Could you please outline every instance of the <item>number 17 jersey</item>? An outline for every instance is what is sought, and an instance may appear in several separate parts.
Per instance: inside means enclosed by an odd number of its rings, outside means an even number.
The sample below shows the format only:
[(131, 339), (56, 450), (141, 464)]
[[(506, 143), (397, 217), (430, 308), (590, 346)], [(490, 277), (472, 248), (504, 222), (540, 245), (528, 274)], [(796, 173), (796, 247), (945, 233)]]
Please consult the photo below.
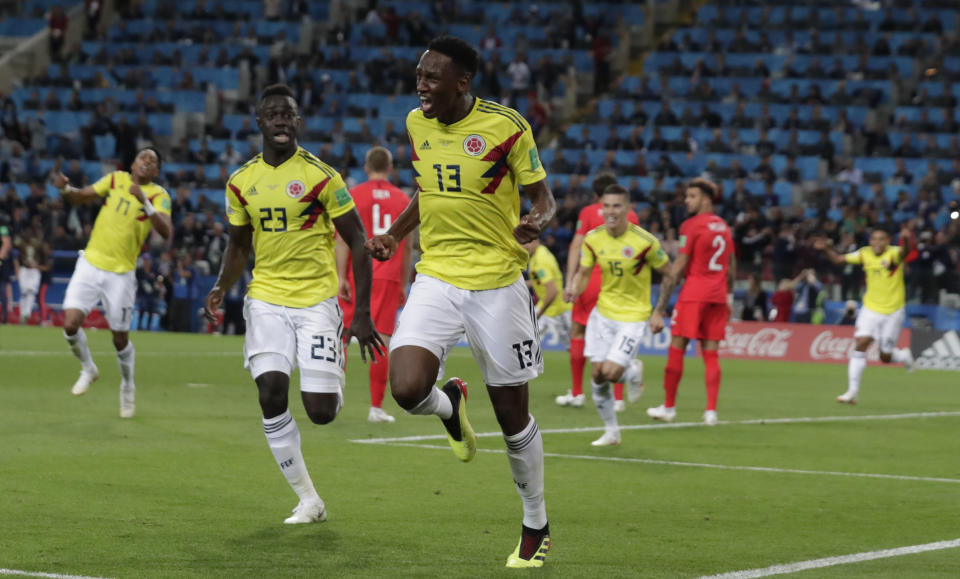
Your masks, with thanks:
[(705, 213), (688, 219), (681, 224), (679, 253), (687, 255), (689, 259), (686, 272), (686, 279), (678, 298), (678, 302), (727, 303), (727, 273), (733, 248), (732, 236), (729, 227), (723, 219), (712, 213)]

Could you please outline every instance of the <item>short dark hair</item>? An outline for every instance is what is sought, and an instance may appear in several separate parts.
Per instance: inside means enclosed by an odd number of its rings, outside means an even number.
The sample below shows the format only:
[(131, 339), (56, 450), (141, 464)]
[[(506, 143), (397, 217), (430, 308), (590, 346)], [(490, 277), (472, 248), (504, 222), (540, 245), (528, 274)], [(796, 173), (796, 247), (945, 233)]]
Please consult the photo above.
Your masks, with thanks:
[(712, 182), (703, 178), (695, 178), (688, 183), (687, 187), (698, 189), (701, 193), (709, 198), (713, 202), (719, 202), (718, 195), (719, 197), (719, 188)]
[(260, 96), (260, 102), (271, 96), (283, 96), (292, 98), (296, 100), (294, 92), (287, 84), (277, 83), (265, 87)]
[(625, 196), (629, 201), (629, 190), (622, 186), (618, 184), (614, 183), (606, 187), (603, 191), (603, 195), (620, 195)]
[(433, 39), (429, 44), (427, 50), (434, 51), (446, 55), (466, 74), (472, 78), (476, 76), (479, 68), (479, 55), (477, 50), (463, 39), (448, 35), (442, 35)]
[(598, 197), (603, 195), (605, 191), (609, 186), (617, 184), (617, 178), (611, 171), (600, 171), (594, 178), (591, 186), (594, 193)]
[(134, 158), (144, 151), (148, 150), (153, 151), (157, 158), (157, 165), (158, 171), (162, 169), (163, 161), (163, 157), (159, 149), (153, 146), (146, 146), (137, 151), (137, 154)]

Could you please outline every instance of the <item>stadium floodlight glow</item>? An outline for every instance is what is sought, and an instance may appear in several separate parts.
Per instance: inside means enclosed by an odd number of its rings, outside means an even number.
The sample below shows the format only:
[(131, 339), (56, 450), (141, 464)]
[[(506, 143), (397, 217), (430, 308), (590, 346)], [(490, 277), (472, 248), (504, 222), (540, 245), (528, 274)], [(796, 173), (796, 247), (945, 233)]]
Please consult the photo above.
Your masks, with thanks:
[(960, 219), (960, 211), (952, 211), (950, 215), (951, 219), (955, 220)]

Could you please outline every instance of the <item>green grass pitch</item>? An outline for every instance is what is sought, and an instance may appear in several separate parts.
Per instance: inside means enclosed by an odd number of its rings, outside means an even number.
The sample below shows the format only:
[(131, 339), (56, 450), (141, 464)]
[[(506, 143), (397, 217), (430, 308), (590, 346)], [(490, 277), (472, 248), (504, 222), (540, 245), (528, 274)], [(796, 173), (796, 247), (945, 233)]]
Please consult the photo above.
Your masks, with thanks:
[[(118, 418), (118, 371), (108, 332), (87, 331), (101, 377), (82, 398), (69, 394), (78, 369), (58, 329), (0, 327), (0, 569), (105, 577), (516, 577), (502, 566), (519, 538), (521, 511), (499, 434), (480, 438), (480, 454), (469, 465), (457, 462), (441, 439), (419, 441), (413, 446), (356, 443), (361, 439), (444, 434), (436, 418), (406, 416), (389, 397), (384, 407), (399, 418), (396, 424), (368, 424), (366, 369), (352, 350), (343, 411), (332, 425), (311, 426), (295, 394), (291, 406), (301, 430), (305, 460), (331, 515), (325, 524), (285, 526), (282, 521), (297, 502), (265, 446), (254, 384), (242, 366), (240, 337), (136, 333), (137, 418)], [(924, 372), (908, 375), (900, 368), (867, 368), (859, 406), (842, 406), (833, 401), (846, 387), (846, 366), (724, 361), (719, 425), (624, 430), (622, 447), (595, 449), (589, 444), (600, 432), (576, 430), (601, 424), (591, 402), (581, 409), (557, 408), (552, 399), (570, 386), (566, 354), (548, 352), (546, 374), (531, 385), (531, 408), (545, 434), (547, 506), (555, 544), (539, 577), (691, 577), (959, 538), (960, 494), (960, 382), (956, 373)], [(803, 577), (957, 577), (960, 550), (952, 549), (802, 572)], [(470, 418), (479, 433), (496, 433), (496, 422), (468, 349), (455, 349), (446, 369), (471, 383)], [(645, 358), (646, 394), (619, 417), (625, 426), (652, 425), (643, 409), (661, 403), (664, 358)], [(704, 401), (702, 362), (689, 358), (680, 391), (678, 422), (699, 422)], [(859, 417), (925, 412), (948, 413), (924, 418), (853, 420)], [(742, 423), (751, 419), (836, 417), (831, 421)], [(766, 471), (707, 467), (770, 467)], [(892, 477), (848, 476), (844, 473), (896, 475)]]

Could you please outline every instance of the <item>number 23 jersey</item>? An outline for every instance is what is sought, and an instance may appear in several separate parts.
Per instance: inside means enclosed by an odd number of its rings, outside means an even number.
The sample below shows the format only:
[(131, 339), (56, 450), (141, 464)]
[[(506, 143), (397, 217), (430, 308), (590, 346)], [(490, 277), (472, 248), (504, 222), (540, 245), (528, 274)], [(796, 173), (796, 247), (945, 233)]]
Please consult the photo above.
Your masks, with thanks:
[(677, 301), (687, 302), (727, 303), (727, 273), (733, 250), (732, 236), (729, 228), (723, 219), (711, 212), (692, 217), (683, 222), (680, 229), (680, 253), (688, 256), (689, 260), (686, 273), (686, 278)]
[(449, 125), (425, 117), (418, 107), (408, 114), (406, 124), (411, 141), (413, 166), (417, 183), (421, 226), (420, 235), (422, 255), (416, 271), (467, 290), (484, 290), (504, 287), (516, 281), (527, 266), (528, 254), (513, 237), (513, 230), (519, 222), (519, 186), (533, 184), (546, 178), (529, 124), (515, 110), (476, 97), (471, 110), (462, 120)]
[(336, 295), (338, 284), (335, 264), (333, 219), (354, 210), (354, 203), (341, 176), (333, 169), (301, 147), (295, 154), (276, 168), (268, 164), (258, 155), (233, 173), (226, 186), (226, 211), (229, 223), (235, 226), (252, 225), (255, 264), (248, 294), (253, 298), (277, 305), (300, 308), (312, 306)]

